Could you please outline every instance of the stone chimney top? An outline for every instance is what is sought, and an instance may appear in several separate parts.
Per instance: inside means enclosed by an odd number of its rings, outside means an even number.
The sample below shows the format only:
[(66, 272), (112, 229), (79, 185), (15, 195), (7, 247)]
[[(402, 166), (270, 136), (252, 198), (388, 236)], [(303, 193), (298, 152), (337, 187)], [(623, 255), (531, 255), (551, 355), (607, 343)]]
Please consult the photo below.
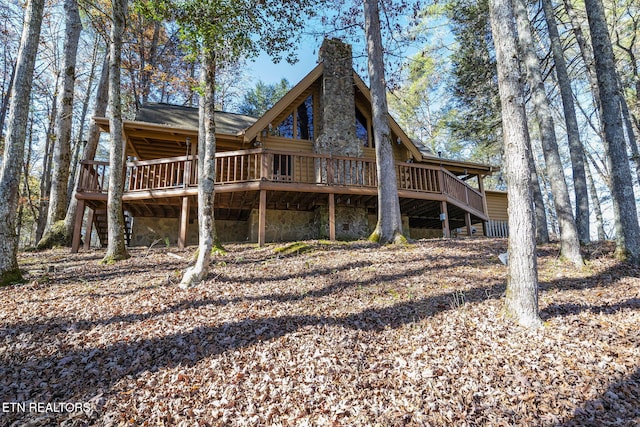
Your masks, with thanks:
[(352, 63), (352, 46), (336, 38), (324, 40), (319, 51), (319, 59), (324, 65), (322, 84), (321, 109), (321, 119), (319, 136), (315, 143), (315, 151), (319, 153), (348, 156), (363, 156), (362, 143), (355, 137), (355, 94)]
[(324, 62), (326, 67), (327, 63), (345, 63), (351, 70), (352, 64), (352, 49), (351, 45), (345, 43), (341, 40), (337, 38), (325, 38), (319, 50), (318, 57), (318, 62)]

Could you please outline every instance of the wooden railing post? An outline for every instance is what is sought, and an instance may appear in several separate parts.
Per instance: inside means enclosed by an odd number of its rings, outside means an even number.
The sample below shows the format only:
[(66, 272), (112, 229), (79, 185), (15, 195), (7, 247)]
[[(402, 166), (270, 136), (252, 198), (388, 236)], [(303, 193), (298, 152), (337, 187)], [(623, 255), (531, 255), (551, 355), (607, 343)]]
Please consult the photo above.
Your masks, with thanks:
[(187, 188), (190, 184), (190, 180), (192, 168), (192, 160), (191, 156), (187, 156), (187, 158), (184, 163), (183, 174), (183, 188)]
[(330, 155), (326, 161), (326, 165), (327, 185), (332, 185), (335, 181), (335, 175), (334, 177), (335, 170), (333, 162), (333, 157)]
[(266, 152), (265, 151), (261, 151), (260, 156), (261, 161), (260, 162), (261, 166), (260, 177), (261, 180), (265, 180), (268, 179), (269, 173), (269, 159)]

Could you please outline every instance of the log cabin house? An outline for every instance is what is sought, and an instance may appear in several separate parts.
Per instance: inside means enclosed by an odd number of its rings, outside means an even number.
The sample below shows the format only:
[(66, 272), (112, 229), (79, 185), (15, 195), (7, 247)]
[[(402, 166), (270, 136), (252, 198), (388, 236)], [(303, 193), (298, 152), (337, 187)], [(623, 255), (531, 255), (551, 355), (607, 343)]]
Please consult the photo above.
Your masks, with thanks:
[[(260, 118), (224, 112), (216, 112), (216, 176), (214, 214), (218, 236), (223, 241), (267, 242), (321, 238), (336, 239), (367, 238), (377, 222), (377, 184), (374, 141), (371, 124), (371, 96), (368, 88), (352, 67), (351, 47), (337, 40), (324, 40), (319, 56), (319, 64)], [(123, 204), (127, 230), (126, 238), (129, 245), (148, 245), (157, 240), (173, 242), (181, 247), (197, 243), (197, 165), (198, 109), (164, 104), (149, 104), (140, 109), (135, 120), (122, 123), (127, 156)], [(506, 193), (492, 192), (492, 214), (482, 179), (496, 170), (492, 166), (440, 158), (414, 143), (389, 115), (404, 233), (413, 238), (452, 236), (452, 229), (462, 234), (500, 235), (501, 227), (491, 223), (492, 216), (506, 220)], [(106, 206), (109, 164), (101, 161), (84, 161), (81, 166), (81, 178), (77, 189), (78, 207), (72, 250), (77, 252), (82, 240), (87, 248), (94, 228), (102, 244), (106, 244)], [(94, 118), (104, 132), (110, 131), (108, 118)]]

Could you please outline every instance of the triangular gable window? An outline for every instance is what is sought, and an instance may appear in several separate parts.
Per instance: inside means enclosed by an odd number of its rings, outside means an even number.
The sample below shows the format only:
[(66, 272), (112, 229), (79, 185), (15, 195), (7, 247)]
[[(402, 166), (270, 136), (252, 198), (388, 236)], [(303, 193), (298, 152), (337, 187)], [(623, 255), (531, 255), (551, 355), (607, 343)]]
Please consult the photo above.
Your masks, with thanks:
[(313, 140), (314, 136), (314, 125), (313, 96), (311, 95), (306, 98), (304, 102), (293, 108), (283, 121), (277, 126), (273, 128), (272, 134), (279, 137), (306, 140)]

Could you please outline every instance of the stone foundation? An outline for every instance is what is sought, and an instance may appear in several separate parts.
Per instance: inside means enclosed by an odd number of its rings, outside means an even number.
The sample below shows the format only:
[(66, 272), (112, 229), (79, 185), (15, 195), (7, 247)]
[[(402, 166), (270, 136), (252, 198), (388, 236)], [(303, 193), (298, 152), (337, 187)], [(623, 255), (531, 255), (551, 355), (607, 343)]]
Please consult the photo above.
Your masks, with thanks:
[[(314, 212), (279, 210), (267, 210), (266, 215), (265, 239), (267, 242), (292, 241), (314, 239), (318, 238), (318, 224)], [(249, 236), (248, 240), (252, 242), (258, 242), (259, 220), (259, 211), (255, 209), (251, 212), (248, 224)]]
[[(337, 240), (351, 240), (366, 239), (370, 234), (371, 227), (369, 217), (366, 208), (354, 208), (337, 206), (335, 210), (336, 212), (335, 227)], [(318, 218), (320, 226), (320, 238), (329, 239), (329, 222), (328, 207), (321, 207), (316, 209), (316, 214)]]
[[(266, 242), (272, 242), (308, 240), (329, 238), (329, 224), (328, 207), (324, 206), (310, 212), (281, 210), (266, 210)], [(176, 218), (149, 218), (139, 217), (134, 219), (132, 233), (131, 246), (149, 246), (155, 242), (156, 245), (177, 245), (180, 221)], [(367, 239), (374, 229), (377, 221), (377, 215), (367, 213), (366, 208), (356, 208), (337, 206), (336, 211), (336, 240), (350, 240)], [(253, 210), (248, 221), (228, 221), (216, 220), (216, 229), (221, 242), (258, 242), (258, 210)], [(442, 230), (434, 229), (410, 228), (407, 217), (403, 216), (403, 230), (407, 239), (442, 238)], [(187, 245), (198, 245), (198, 222), (194, 221), (188, 227)]]
[[(170, 245), (177, 245), (179, 230), (179, 220), (176, 218), (156, 218), (134, 217), (131, 241), (131, 246), (149, 246), (153, 243), (164, 245), (167, 241)], [(247, 221), (229, 221), (215, 220), (216, 228), (220, 242), (227, 242), (248, 241), (248, 225)], [(198, 245), (198, 223), (195, 219), (188, 227), (187, 245)]]

